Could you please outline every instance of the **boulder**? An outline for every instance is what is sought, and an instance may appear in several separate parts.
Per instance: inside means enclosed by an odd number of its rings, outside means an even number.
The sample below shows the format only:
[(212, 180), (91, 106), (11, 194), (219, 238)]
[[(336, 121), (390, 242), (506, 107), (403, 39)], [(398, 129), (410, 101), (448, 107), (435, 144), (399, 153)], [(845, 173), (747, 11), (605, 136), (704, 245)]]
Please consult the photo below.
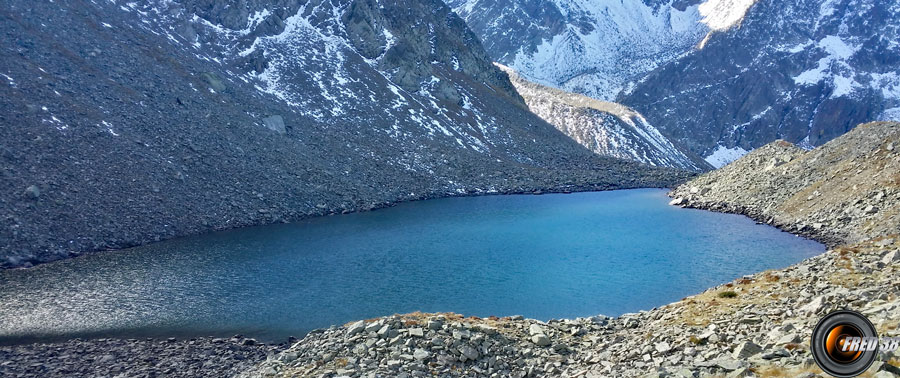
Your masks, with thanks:
[(35, 185), (31, 185), (26, 188), (24, 194), (25, 192), (26, 197), (36, 200), (40, 197), (41, 193), (40, 189)]
[(365, 330), (366, 325), (364, 321), (359, 321), (350, 325), (347, 329), (347, 337), (352, 336)]
[(286, 134), (286, 127), (283, 118), (279, 115), (273, 115), (263, 119), (263, 123), (265, 127), (276, 132), (280, 134)]
[(754, 355), (758, 354), (762, 352), (762, 348), (754, 343), (748, 341), (740, 344), (735, 349), (732, 355), (733, 358), (739, 360), (744, 360)]
[(462, 356), (466, 357), (462, 361), (469, 360), (477, 360), (480, 356), (479, 352), (472, 346), (467, 344), (462, 344), (458, 349)]
[(413, 354), (413, 358), (418, 361), (423, 361), (428, 359), (431, 357), (431, 353), (423, 349), (420, 348), (415, 350)]
[(536, 334), (531, 337), (531, 341), (535, 344), (539, 346), (547, 346), (551, 344), (549, 337), (543, 334)]

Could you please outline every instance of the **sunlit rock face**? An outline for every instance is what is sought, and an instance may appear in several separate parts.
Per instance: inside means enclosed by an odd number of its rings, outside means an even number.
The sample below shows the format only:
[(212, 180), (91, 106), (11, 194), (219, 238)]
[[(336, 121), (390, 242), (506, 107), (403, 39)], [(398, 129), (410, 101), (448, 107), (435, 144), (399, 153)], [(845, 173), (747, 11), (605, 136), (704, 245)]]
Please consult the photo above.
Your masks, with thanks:
[(498, 64), (509, 76), (516, 89), (524, 99), (530, 110), (555, 127), (587, 148), (601, 155), (639, 162), (647, 165), (669, 167), (694, 171), (703, 171), (713, 167), (698, 155), (676, 145), (651, 124), (639, 113), (623, 105), (594, 99), (580, 94), (569, 92), (528, 81), (510, 68)]

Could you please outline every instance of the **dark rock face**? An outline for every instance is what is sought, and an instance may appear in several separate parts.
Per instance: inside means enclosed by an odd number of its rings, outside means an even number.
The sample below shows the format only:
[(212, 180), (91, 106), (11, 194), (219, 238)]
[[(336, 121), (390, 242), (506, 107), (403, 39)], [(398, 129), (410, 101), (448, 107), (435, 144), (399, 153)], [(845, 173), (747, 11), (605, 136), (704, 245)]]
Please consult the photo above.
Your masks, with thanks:
[(0, 5), (0, 159), (0, 267), (26, 266), (92, 251), (121, 248), (204, 231), (286, 221), (337, 212), (371, 209), (400, 201), (451, 195), (669, 185), (685, 175), (596, 156), (527, 111), (506, 76), (495, 67), (462, 21), (440, 2), (291, 1), (71, 1), (54, 3), (13, 0)]
[(649, 121), (698, 154), (706, 157), (720, 147), (752, 150), (776, 139), (783, 139), (808, 148), (820, 145), (850, 130), (854, 125), (871, 120), (900, 118), (900, 78), (897, 74), (900, 51), (897, 47), (900, 40), (900, 1), (852, 1), (761, 0), (751, 7), (738, 27), (711, 35), (702, 47), (658, 69), (618, 100), (643, 113)]

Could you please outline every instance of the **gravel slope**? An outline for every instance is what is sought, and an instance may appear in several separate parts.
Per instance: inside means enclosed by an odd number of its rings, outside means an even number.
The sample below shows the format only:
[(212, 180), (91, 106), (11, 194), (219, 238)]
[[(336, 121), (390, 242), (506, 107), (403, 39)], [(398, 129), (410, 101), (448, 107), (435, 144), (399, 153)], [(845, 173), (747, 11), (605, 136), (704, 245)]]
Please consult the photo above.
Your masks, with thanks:
[(0, 377), (165, 377), (224, 377), (236, 374), (284, 348), (284, 346), (259, 344), (254, 340), (236, 336), (230, 339), (206, 338), (185, 340), (121, 339), (74, 340), (57, 343), (41, 343), (13, 346), (0, 346)]
[(743, 158), (723, 168), (699, 177), (673, 191), (673, 204), (710, 210), (743, 214), (793, 233), (809, 236), (830, 245), (853, 243), (874, 237), (897, 234), (900, 221), (900, 169), (900, 123), (878, 122), (861, 125), (839, 138), (808, 152), (787, 142), (776, 141), (754, 151)]

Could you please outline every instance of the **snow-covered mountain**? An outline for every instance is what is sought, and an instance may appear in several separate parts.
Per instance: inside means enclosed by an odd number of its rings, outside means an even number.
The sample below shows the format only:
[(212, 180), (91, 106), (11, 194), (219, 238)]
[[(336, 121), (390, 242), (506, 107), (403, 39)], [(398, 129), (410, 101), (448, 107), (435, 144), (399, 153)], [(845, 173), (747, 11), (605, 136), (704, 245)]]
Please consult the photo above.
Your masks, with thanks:
[(450, 0), (451, 5), (481, 38), (492, 57), (533, 81), (597, 98), (622, 103), (642, 113), (651, 124), (717, 167), (775, 139), (785, 139), (807, 147), (820, 145), (865, 121), (900, 119), (900, 53), (898, 31), (900, 24), (900, 0)]
[(584, 146), (599, 154), (643, 163), (656, 166), (664, 166), (697, 171), (705, 170), (712, 167), (695, 154), (679, 149), (666, 137), (646, 121), (642, 115), (623, 105), (598, 100), (582, 95), (557, 89), (528, 81), (510, 68), (497, 64), (502, 69), (508, 73), (513, 84), (524, 99), (530, 110)]
[(808, 148), (821, 145), (861, 123), (874, 120), (900, 120), (900, 0), (760, 0), (752, 4), (742, 18), (733, 18), (732, 27), (710, 34), (698, 48), (653, 72), (619, 100), (644, 114), (649, 121), (695, 152), (721, 164), (776, 139), (784, 139)]
[(685, 174), (596, 155), (529, 112), (505, 73), (496, 68), (476, 37), (453, 11), (440, 0), (72, 0), (62, 1), (0, 0), (0, 192), (0, 266), (18, 266), (72, 256), (81, 252), (124, 247), (211, 230), (294, 220), (313, 215), (369, 209), (400, 201), (479, 192), (515, 192), (667, 185)]
[(652, 70), (687, 51), (699, 42), (710, 30), (695, 0), (451, 0), (449, 4), (481, 38), (487, 50), (496, 61), (510, 67), (532, 81), (604, 100), (614, 100), (622, 90), (626, 90)]

